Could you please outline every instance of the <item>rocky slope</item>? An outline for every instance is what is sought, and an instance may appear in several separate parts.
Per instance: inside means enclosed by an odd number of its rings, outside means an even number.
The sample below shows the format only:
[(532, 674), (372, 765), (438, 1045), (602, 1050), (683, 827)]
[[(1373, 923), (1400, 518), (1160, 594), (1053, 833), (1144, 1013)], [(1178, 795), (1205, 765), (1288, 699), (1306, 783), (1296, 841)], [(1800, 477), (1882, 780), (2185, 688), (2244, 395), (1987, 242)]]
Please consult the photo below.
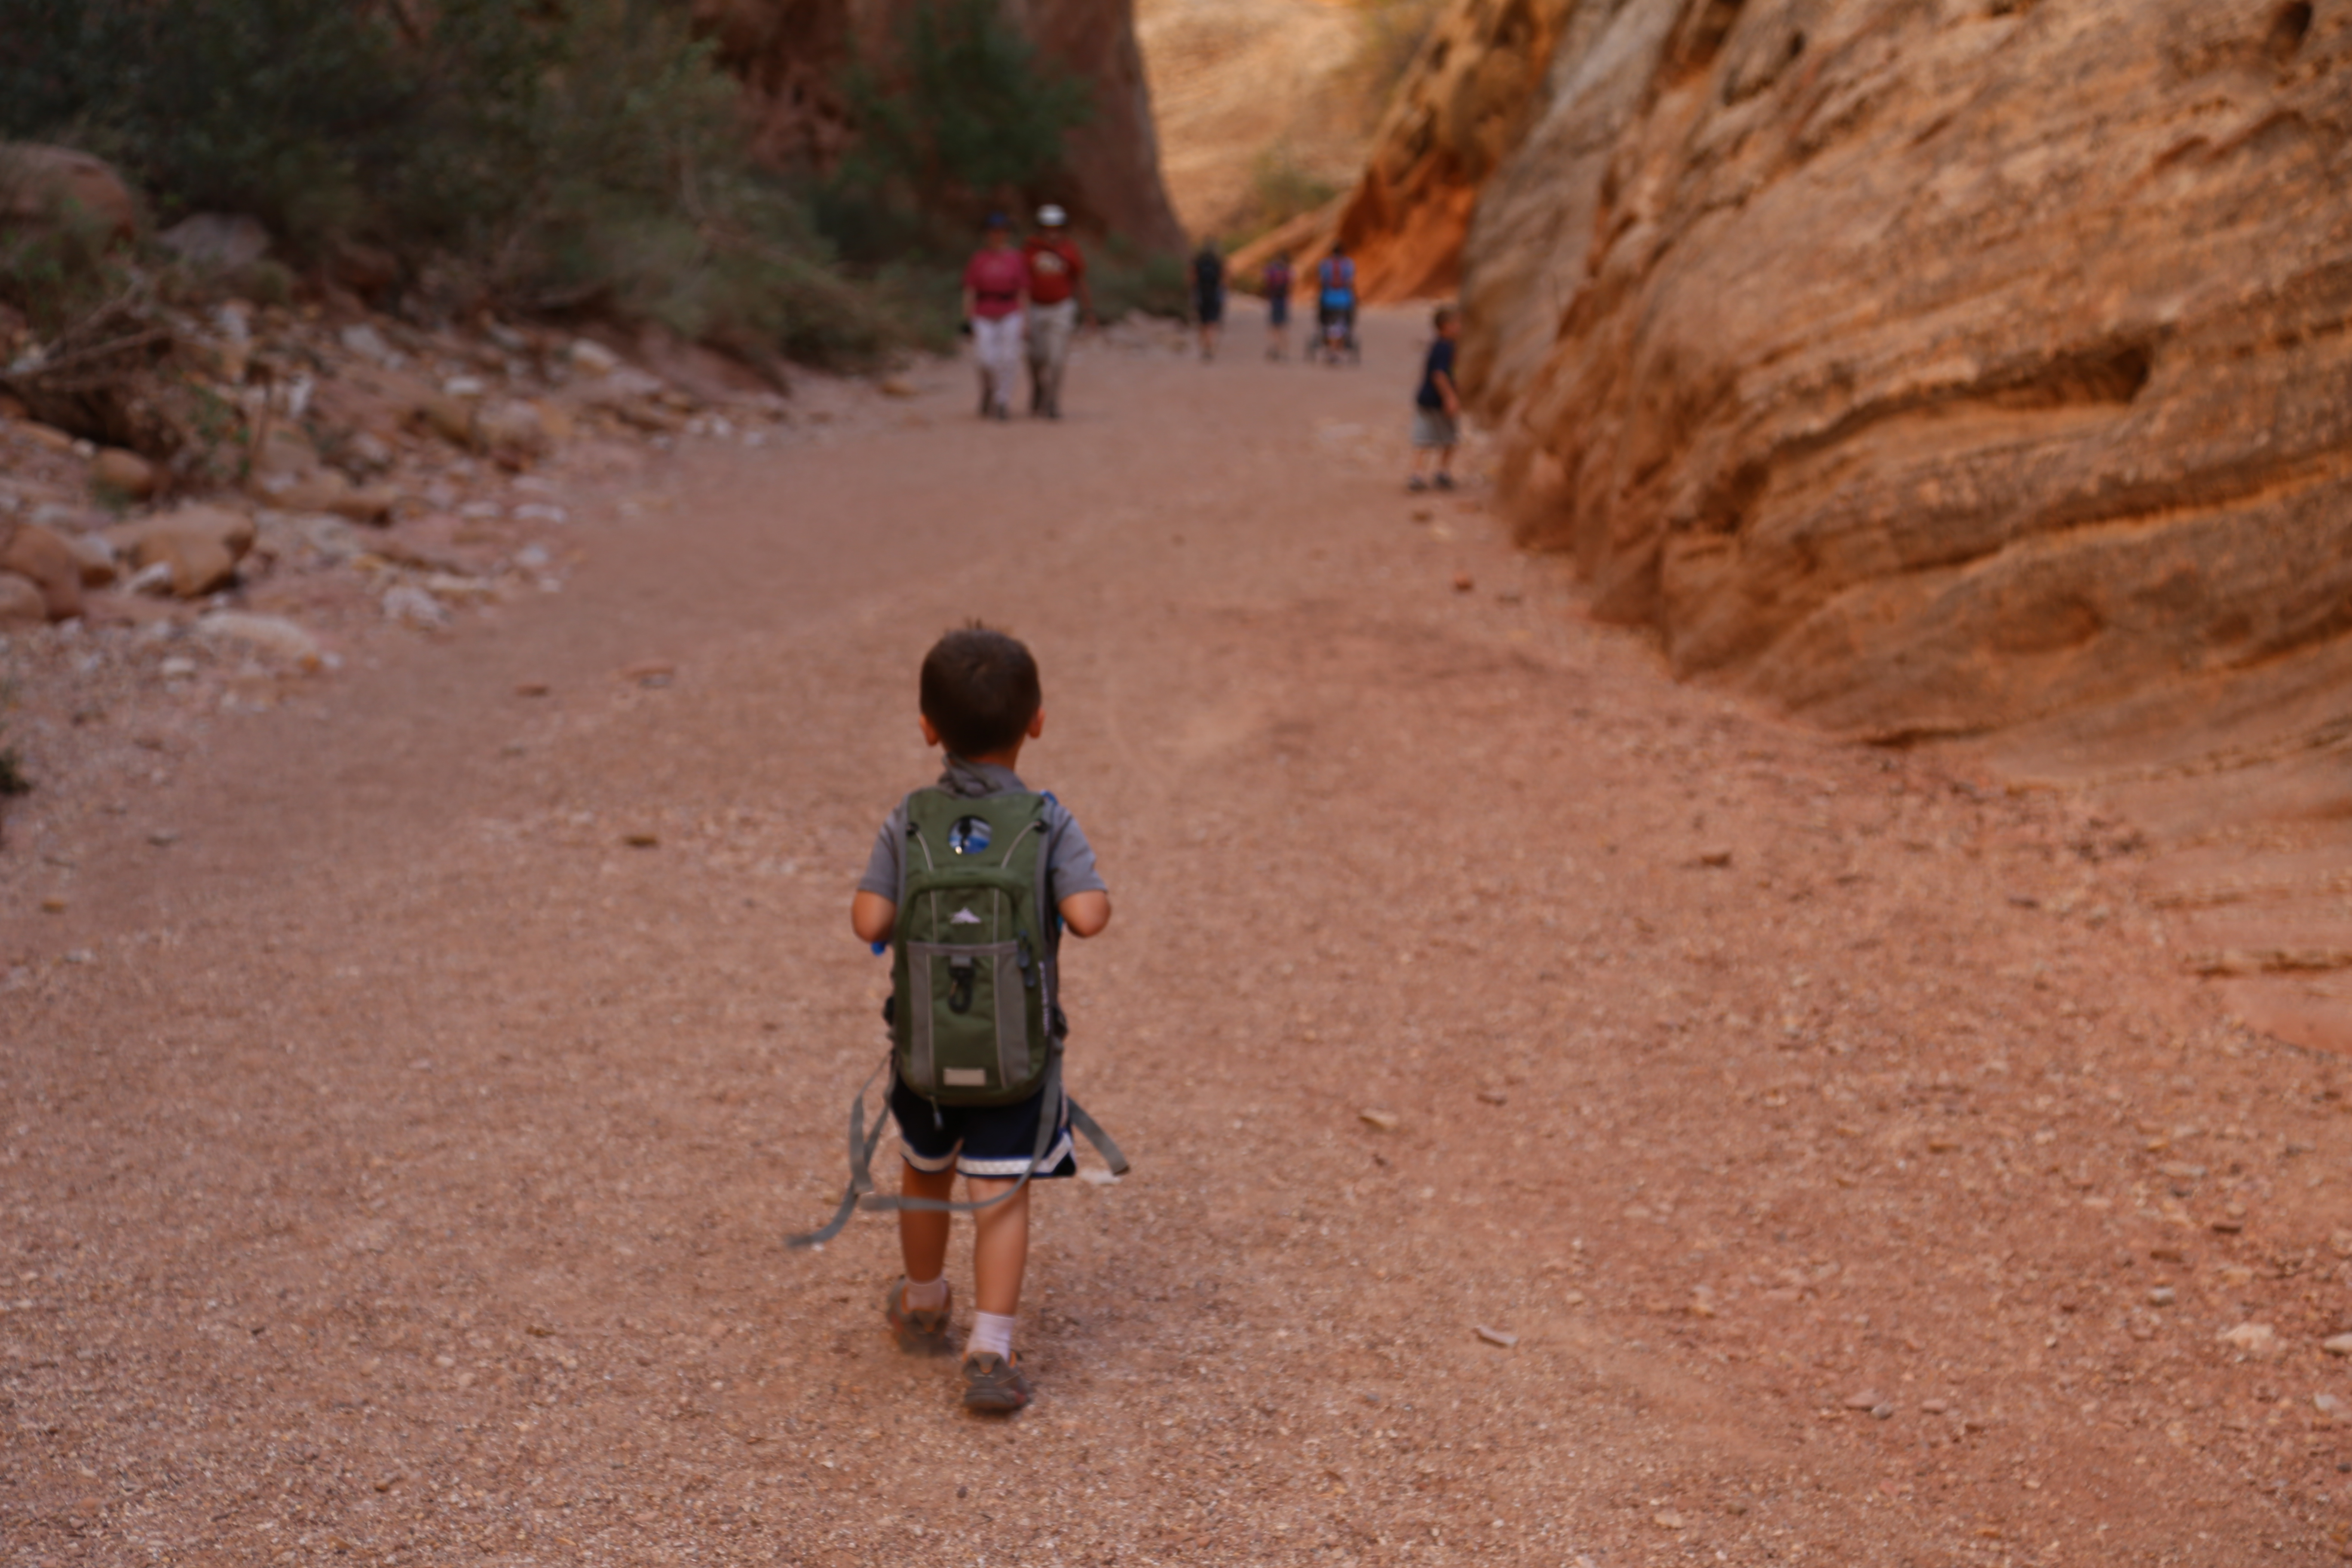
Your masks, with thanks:
[[(1154, 248), (1175, 248), (1183, 239), (1160, 180), (1159, 145), (1130, 0), (1020, 0), (1009, 11), (1045, 55), (1093, 85), (1096, 119), (1069, 148), (1073, 188), (1065, 200), (1082, 220)], [(693, 0), (694, 15), (713, 39), (722, 59), (751, 89), (758, 142), (764, 154), (782, 163), (823, 165), (838, 154), (848, 134), (845, 109), (836, 84), (854, 49), (874, 58), (886, 52), (897, 23), (913, 0)]]

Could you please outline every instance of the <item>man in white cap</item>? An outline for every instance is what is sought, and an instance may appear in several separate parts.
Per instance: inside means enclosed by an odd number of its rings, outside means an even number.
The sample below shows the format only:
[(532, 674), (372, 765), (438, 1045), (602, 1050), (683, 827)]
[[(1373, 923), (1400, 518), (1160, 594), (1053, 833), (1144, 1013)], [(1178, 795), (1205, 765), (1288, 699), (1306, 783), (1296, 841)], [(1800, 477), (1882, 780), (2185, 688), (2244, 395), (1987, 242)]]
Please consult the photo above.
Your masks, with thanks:
[(1024, 245), (1030, 279), (1026, 355), (1032, 381), (1032, 415), (1059, 419), (1061, 387), (1069, 350), (1083, 305), (1085, 319), (1092, 324), (1094, 314), (1083, 257), (1066, 232), (1067, 216), (1059, 205), (1047, 204), (1035, 214), (1038, 228)]

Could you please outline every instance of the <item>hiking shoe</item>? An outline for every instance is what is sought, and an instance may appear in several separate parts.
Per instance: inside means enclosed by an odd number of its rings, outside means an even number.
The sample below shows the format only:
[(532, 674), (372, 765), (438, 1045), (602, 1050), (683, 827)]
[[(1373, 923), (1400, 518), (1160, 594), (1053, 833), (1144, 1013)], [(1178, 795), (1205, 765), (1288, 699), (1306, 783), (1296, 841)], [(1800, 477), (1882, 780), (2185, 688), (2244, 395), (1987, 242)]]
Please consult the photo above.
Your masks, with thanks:
[(952, 1349), (950, 1328), (952, 1299), (935, 1310), (908, 1310), (904, 1303), (904, 1289), (908, 1281), (901, 1275), (886, 1291), (886, 1317), (898, 1349), (908, 1353), (937, 1355), (949, 1352)]
[(1416, 473), (1409, 477), (1406, 487), (1409, 492), (1418, 493), (1425, 491), (1429, 487), (1425, 477)]
[(976, 1352), (966, 1356), (961, 1366), (967, 1385), (961, 1400), (965, 1408), (978, 1413), (1007, 1414), (1020, 1410), (1032, 1401), (1032, 1387), (1018, 1367), (1017, 1357), (1002, 1357), (991, 1352)]
[(1455, 489), (1455, 483), (1450, 473), (1442, 471), (1435, 475), (1433, 483), (1437, 489), (1450, 491)]

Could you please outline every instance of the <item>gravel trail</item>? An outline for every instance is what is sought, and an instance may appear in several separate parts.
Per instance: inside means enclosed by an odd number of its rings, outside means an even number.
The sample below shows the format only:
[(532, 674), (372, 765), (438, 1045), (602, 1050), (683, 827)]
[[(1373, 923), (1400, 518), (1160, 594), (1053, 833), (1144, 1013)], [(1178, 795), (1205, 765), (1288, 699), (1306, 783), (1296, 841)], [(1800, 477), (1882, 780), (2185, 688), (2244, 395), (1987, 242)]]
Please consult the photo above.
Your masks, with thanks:
[[(2236, 1026), (2167, 948), (2167, 913), (2135, 896), (2131, 831), (2084, 797), (2007, 792), (1926, 754), (1839, 748), (1712, 690), (1673, 685), (1647, 641), (1585, 621), (1564, 570), (1508, 552), (1478, 496), (1406, 498), (1397, 487), (1418, 317), (1379, 317), (1360, 371), (1264, 364), (1244, 329), (1219, 364), (1096, 345), (1078, 361), (1065, 424), (982, 426), (962, 369), (936, 365), (765, 451), (690, 442), (640, 479), (569, 496), (583, 561), (564, 593), (434, 637), (388, 631), (299, 700), (192, 727), (169, 778), (114, 803), (35, 797), (0, 865), (0, 1558), (13, 1563), (2216, 1563), (2337, 1562), (2352, 1519), (2352, 1070)], [(1041, 1399), (1009, 1424), (962, 1415), (948, 1366), (896, 1357), (878, 1312), (895, 1233), (874, 1216), (815, 1256), (781, 1247), (831, 1208), (847, 1097), (878, 1058), (883, 968), (846, 931), (847, 898), (878, 819), (929, 771), (913, 716), (915, 663), (940, 628), (975, 614), (1029, 637), (1045, 673), (1048, 724), (1024, 770), (1087, 823), (1118, 900), (1111, 931), (1069, 953), (1073, 1086), (1128, 1147), (1133, 1175), (1045, 1191), (1022, 1332)]]

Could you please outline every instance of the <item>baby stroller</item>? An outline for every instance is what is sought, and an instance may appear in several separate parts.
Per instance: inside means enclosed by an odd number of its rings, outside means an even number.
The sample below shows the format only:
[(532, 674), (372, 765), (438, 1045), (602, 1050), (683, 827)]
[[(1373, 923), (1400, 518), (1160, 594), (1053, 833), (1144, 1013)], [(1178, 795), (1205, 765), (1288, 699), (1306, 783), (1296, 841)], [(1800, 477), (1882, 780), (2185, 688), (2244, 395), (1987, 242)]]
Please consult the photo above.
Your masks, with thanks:
[(1311, 360), (1320, 356), (1326, 363), (1337, 366), (1343, 357), (1350, 365), (1360, 363), (1360, 352), (1356, 331), (1356, 309), (1352, 299), (1339, 300), (1327, 297), (1318, 301), (1318, 327), (1305, 345), (1305, 357)]

